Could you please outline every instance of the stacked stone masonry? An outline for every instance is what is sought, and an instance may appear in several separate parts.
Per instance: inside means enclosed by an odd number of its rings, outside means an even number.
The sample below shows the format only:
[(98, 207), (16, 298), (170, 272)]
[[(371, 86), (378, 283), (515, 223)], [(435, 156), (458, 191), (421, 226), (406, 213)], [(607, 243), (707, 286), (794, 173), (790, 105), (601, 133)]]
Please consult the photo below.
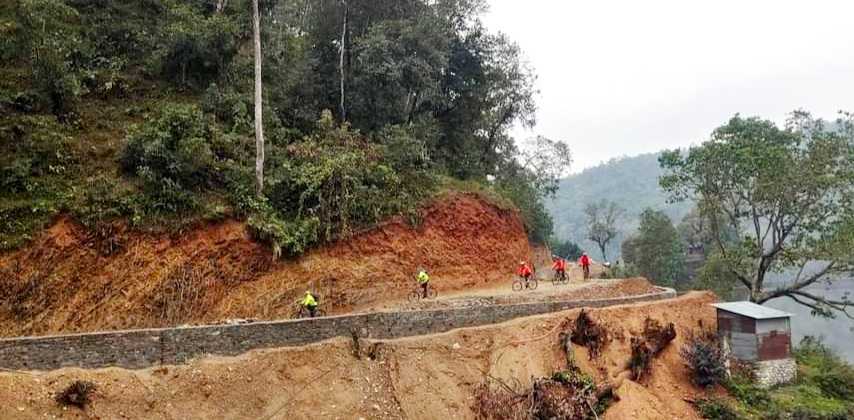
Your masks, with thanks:
[(654, 293), (622, 298), (512, 304), (450, 309), (356, 314), (309, 319), (261, 322), (238, 325), (222, 325), (117, 331), (55, 336), (0, 339), (0, 368), (20, 370), (49, 370), (67, 367), (98, 368), (112, 366), (135, 369), (164, 364), (181, 364), (193, 358), (209, 355), (234, 356), (254, 349), (299, 346), (340, 336), (350, 336), (355, 332), (361, 337), (373, 339), (389, 339), (445, 332), (454, 329), (504, 322), (516, 318), (584, 307), (599, 307), (672, 298), (676, 296), (674, 289), (662, 289)]
[(756, 363), (755, 372), (756, 380), (760, 387), (769, 388), (778, 385), (790, 383), (796, 379), (797, 373), (797, 365), (794, 359), (789, 358), (775, 360), (761, 361)]

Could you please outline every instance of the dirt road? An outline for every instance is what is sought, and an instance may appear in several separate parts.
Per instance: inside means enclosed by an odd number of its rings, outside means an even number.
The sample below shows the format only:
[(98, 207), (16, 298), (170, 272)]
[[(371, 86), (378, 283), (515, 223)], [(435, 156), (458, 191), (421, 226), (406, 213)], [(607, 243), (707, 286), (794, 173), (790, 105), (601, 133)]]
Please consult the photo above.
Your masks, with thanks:
[[(558, 344), (559, 329), (567, 319), (578, 315), (579, 309), (527, 318), (505, 323), (379, 343), (363, 342), (360, 357), (355, 357), (351, 340), (342, 338), (304, 347), (250, 352), (239, 357), (199, 359), (182, 366), (166, 366), (135, 371), (115, 368), (94, 370), (69, 369), (40, 373), (0, 373), (0, 419), (70, 418), (133, 419), (145, 418), (186, 419), (228, 418), (233, 419), (471, 419), (472, 389), (488, 375), (510, 384), (528, 385), (532, 377), (545, 377), (564, 367), (566, 358)], [(609, 378), (622, 367), (630, 353), (628, 337), (639, 334), (646, 316), (676, 323), (677, 339), (655, 359), (652, 371), (642, 385), (628, 380), (617, 391), (621, 400), (608, 409), (605, 419), (699, 419), (686, 400), (702, 393), (690, 384), (678, 351), (689, 329), (714, 323), (713, 295), (702, 293), (692, 293), (676, 299), (590, 310), (591, 316), (609, 326), (616, 336), (599, 357), (588, 361), (584, 348), (576, 348), (577, 360), (598, 382)], [(99, 387), (90, 406), (85, 412), (75, 408), (64, 409), (53, 402), (52, 395), (76, 379), (91, 380)]]

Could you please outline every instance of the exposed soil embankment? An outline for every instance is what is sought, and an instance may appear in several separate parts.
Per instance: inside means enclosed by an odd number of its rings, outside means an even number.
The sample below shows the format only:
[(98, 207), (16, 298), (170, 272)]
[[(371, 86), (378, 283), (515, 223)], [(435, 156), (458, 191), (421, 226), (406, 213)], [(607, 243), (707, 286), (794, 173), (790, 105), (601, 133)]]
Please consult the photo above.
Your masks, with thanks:
[[(530, 387), (532, 378), (547, 377), (567, 367), (560, 330), (577, 317), (579, 309), (476, 328), (460, 329), (448, 333), (382, 342), (360, 341), (357, 358), (352, 340), (342, 338), (301, 348), (251, 352), (240, 357), (202, 359), (183, 366), (168, 366), (136, 371), (111, 368), (98, 370), (67, 369), (43, 373), (0, 373), (0, 418), (41, 418), (52, 415), (68, 418), (189, 418), (280, 419), (306, 418), (377, 419), (428, 419), (473, 418), (473, 390), (489, 376), (511, 386)], [(708, 305), (715, 297), (707, 293), (691, 293), (682, 297), (665, 301), (587, 310), (592, 320), (607, 327), (611, 336), (598, 357), (588, 360), (585, 348), (573, 345), (577, 364), (600, 383), (620, 375), (630, 354), (630, 338), (643, 333), (645, 318), (674, 323), (677, 337), (656, 356), (642, 384), (626, 378), (615, 391), (619, 399), (605, 414), (606, 419), (698, 419), (691, 405), (685, 401), (701, 394), (690, 382), (677, 352), (688, 332), (699, 324), (714, 325), (714, 310)], [(64, 410), (53, 401), (52, 394), (78, 379), (93, 381), (98, 388), (86, 413), (74, 408)]]
[(398, 298), (411, 288), (413, 276), (419, 265), (428, 269), (440, 290), (449, 291), (507, 281), (519, 259), (534, 256), (521, 220), (515, 212), (502, 209), (470, 194), (452, 194), (422, 209), (422, 224), (414, 228), (400, 218), (346, 240), (316, 249), (295, 260), (275, 261), (268, 249), (250, 239), (244, 224), (233, 220), (216, 223), (179, 235), (152, 235), (121, 230), (99, 237), (68, 218), (60, 219), (28, 247), (0, 258), (0, 335), (10, 336), (215, 322), (231, 318), (277, 319), (290, 317), (296, 299), (309, 286), (320, 292), (327, 311), (334, 313)]

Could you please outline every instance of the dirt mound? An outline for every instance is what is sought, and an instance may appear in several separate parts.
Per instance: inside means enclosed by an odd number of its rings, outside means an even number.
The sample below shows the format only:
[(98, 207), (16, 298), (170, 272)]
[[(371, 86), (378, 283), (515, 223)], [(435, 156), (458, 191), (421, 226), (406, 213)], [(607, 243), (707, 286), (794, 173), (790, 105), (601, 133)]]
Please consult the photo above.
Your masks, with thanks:
[(413, 273), (422, 266), (430, 270), (435, 285), (444, 292), (507, 280), (520, 257), (533, 258), (535, 250), (529, 245), (521, 219), (514, 212), (498, 208), (471, 194), (451, 194), (422, 209), (422, 224), (414, 228), (399, 218), (346, 240), (316, 249), (297, 259), (285, 261), (275, 260), (267, 248), (249, 239), (244, 223), (228, 220), (176, 235), (157, 235), (126, 231), (120, 227), (104, 232), (91, 232), (67, 218), (61, 218), (27, 248), (0, 257), (0, 335), (11, 336), (216, 322), (225, 319), (271, 319), (290, 317), (296, 298), (308, 287), (318, 290), (328, 313), (342, 312), (402, 297), (412, 286)]
[[(578, 317), (579, 309), (482, 327), (457, 330), (443, 334), (372, 343), (370, 357), (355, 358), (351, 339), (344, 338), (300, 348), (257, 351), (239, 357), (202, 359), (183, 366), (167, 366), (135, 371), (114, 368), (97, 370), (66, 369), (44, 373), (0, 373), (0, 418), (32, 419), (56, 416), (67, 418), (188, 418), (281, 419), (300, 418), (381, 419), (426, 419), (475, 418), (472, 408), (478, 386), (491, 377), (518, 389), (532, 389), (537, 378), (546, 378), (567, 368), (566, 354), (560, 340), (560, 328)], [(687, 332), (701, 322), (708, 326), (714, 325), (713, 295), (705, 293), (691, 293), (672, 300), (588, 310), (591, 319), (612, 329), (614, 338), (602, 350), (601, 355), (588, 362), (583, 346), (574, 346), (578, 366), (599, 384), (621, 371), (630, 353), (629, 337), (643, 335), (645, 318), (674, 323), (678, 336), (652, 360), (653, 367), (642, 385), (628, 379), (615, 391), (619, 400), (605, 412), (605, 419), (699, 419), (686, 399), (696, 398), (703, 392), (692, 385), (678, 353)], [(65, 410), (53, 401), (54, 394), (76, 380), (90, 381), (98, 387), (85, 413), (73, 408)]]

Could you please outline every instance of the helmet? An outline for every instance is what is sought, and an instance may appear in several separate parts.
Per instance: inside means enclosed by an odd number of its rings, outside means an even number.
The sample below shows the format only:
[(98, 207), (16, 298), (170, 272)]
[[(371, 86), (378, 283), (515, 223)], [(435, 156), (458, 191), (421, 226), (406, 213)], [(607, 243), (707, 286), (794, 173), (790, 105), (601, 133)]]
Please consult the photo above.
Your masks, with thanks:
[(525, 261), (524, 260), (520, 260), (519, 265), (524, 265), (525, 263)]
[(305, 292), (306, 296), (307, 295), (311, 294), (311, 292), (307, 290)]

